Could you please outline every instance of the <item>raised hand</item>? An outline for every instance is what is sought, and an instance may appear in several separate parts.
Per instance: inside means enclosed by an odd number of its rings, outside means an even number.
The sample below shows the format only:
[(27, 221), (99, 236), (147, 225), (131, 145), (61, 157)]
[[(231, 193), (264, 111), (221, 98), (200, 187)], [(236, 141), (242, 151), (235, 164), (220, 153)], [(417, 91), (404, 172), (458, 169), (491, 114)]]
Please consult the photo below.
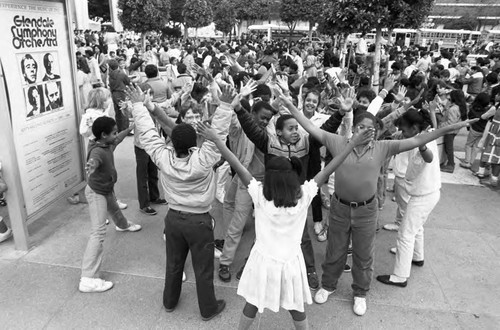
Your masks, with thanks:
[(351, 142), (356, 146), (364, 145), (374, 140), (375, 136), (375, 129), (371, 128), (373, 129), (362, 130), (364, 131), (359, 131), (354, 134), (351, 139)]
[(281, 89), (277, 85), (274, 89), (273, 87), (273, 91), (277, 97), (278, 98), (279, 98), (283, 105), (287, 108), (288, 108), (294, 105), (293, 104), (291, 100), (287, 97), (286, 97)]
[(405, 97), (407, 92), (407, 88), (405, 86), (401, 85), (398, 89), (398, 93), (396, 94), (392, 93), (394, 97), (396, 102), (399, 103), (403, 101), (404, 97)]
[(240, 95), (243, 97), (245, 97), (249, 95), (255, 91), (258, 85), (253, 79), (250, 79), (246, 81), (244, 86), (242, 81), (240, 84)]
[(197, 125), (197, 133), (200, 135), (204, 138), (213, 142), (220, 140), (216, 132), (208, 123), (204, 122), (198, 122)]
[(130, 85), (126, 86), (125, 91), (126, 94), (129, 98), (132, 104), (140, 102), (143, 103), (145, 99), (145, 94), (141, 89), (139, 86), (135, 87), (133, 85)]
[(194, 82), (192, 81), (188, 83), (187, 83), (183, 86), (181, 90), (182, 90), (182, 94), (184, 94), (191, 93), (194, 85)]
[(222, 93), (219, 98), (221, 102), (223, 102), (231, 104), (234, 98), (235, 94), (234, 88), (228, 85), (221, 87)]
[(389, 92), (393, 89), (396, 84), (396, 81), (394, 75), (390, 75), (388, 76), (387, 76), (384, 82), (384, 89)]
[(338, 96), (338, 98), (340, 102), (340, 111), (344, 113), (352, 111), (352, 108), (354, 104), (355, 95), (355, 91), (354, 88), (348, 88), (342, 93)]
[(284, 75), (277, 75), (276, 80), (277, 85), (285, 92), (289, 90), (288, 83), (288, 77)]

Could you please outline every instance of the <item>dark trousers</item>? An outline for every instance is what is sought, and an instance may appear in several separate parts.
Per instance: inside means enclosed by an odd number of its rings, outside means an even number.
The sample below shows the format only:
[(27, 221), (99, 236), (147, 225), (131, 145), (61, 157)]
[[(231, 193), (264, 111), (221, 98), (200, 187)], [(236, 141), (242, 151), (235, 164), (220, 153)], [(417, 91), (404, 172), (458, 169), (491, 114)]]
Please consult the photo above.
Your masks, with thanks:
[(454, 141), (456, 134), (445, 134), (443, 140), (444, 138), (444, 150), (446, 154), (447, 158), (447, 165), (450, 166), (455, 166), (454, 157)]
[(313, 199), (311, 204), (312, 212), (312, 216), (313, 222), (321, 222), (323, 217), (322, 208), (322, 206), (321, 193), (319, 188), (317, 194)]
[(139, 205), (140, 209), (150, 206), (150, 201), (154, 201), (159, 199), (158, 178), (158, 169), (144, 149), (139, 148), (136, 146), (134, 147), (136, 162), (136, 168), (137, 186)]
[(117, 124), (118, 132), (120, 132), (128, 128), (129, 126), (129, 120), (128, 116), (121, 111), (119, 105), (120, 101), (125, 101), (127, 95), (123, 92), (113, 92), (112, 94), (113, 106), (114, 104), (115, 117)]
[(306, 223), (304, 227), (302, 239), (301, 243), (301, 247), (305, 262), (307, 272), (309, 273), (314, 272), (316, 271), (315, 266), (315, 261), (314, 252), (307, 225), (307, 220)]
[(182, 276), (187, 255), (190, 250), (192, 259), (195, 276), (199, 308), (202, 317), (208, 317), (214, 314), (217, 308), (213, 279), (214, 275), (214, 239), (212, 222), (212, 218), (208, 213), (200, 214), (196, 214), (181, 212), (170, 209), (165, 219), (166, 245), (166, 263), (165, 286), (163, 296), (163, 303), (166, 309), (173, 309), (177, 304), (180, 296), (182, 284)]
[(364, 297), (369, 290), (373, 272), (374, 252), (375, 248), (374, 244), (376, 231), (378, 206), (377, 198), (367, 205), (355, 208), (342, 204), (334, 196), (331, 200), (331, 205), (329, 217), (328, 242), (325, 259), (323, 264), (322, 287), (329, 291), (333, 291), (336, 289), (338, 280), (343, 273), (346, 262), (350, 238), (352, 237), (353, 260), (352, 271), (353, 282), (352, 287), (355, 296)]

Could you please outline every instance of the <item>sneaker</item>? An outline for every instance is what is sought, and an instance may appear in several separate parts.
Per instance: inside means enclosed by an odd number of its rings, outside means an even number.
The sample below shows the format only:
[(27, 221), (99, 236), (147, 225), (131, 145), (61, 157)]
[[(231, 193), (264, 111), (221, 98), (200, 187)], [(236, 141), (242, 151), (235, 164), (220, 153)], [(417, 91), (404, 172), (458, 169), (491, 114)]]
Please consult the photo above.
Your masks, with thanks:
[(223, 300), (217, 300), (217, 308), (214, 314), (210, 316), (206, 317), (202, 317), (203, 322), (204, 321), (208, 321), (214, 318), (214, 317), (218, 315), (225, 309), (226, 305), (225, 301)]
[(351, 272), (351, 268), (347, 263), (344, 267), (344, 272), (348, 273)]
[(220, 279), (224, 282), (230, 282), (231, 278), (231, 274), (229, 268), (229, 266), (221, 264), (220, 263), (218, 275)]
[(366, 312), (367, 307), (366, 304), (366, 298), (362, 297), (354, 297), (354, 301), (353, 308), (354, 313), (359, 316), (363, 316)]
[(168, 205), (168, 202), (164, 199), (158, 199), (150, 202), (153, 204), (160, 205)]
[(391, 252), (389, 253), (396, 254), (397, 249), (395, 248), (397, 247), (391, 247), (389, 251)]
[(399, 229), (399, 225), (394, 223), (389, 223), (391, 224), (386, 224), (382, 227), (384, 230), (391, 231), (398, 231)]
[(317, 290), (319, 287), (319, 282), (318, 277), (316, 272), (311, 272), (307, 274), (309, 286), (311, 290)]
[(121, 232), (126, 232), (124, 231), (132, 232), (136, 232), (141, 230), (142, 228), (143, 227), (137, 224), (131, 223), (129, 221), (129, 225), (128, 227), (123, 229), (118, 227), (119, 226), (115, 226), (116, 230), (116, 231)]
[(470, 169), (472, 165), (470, 163), (466, 162), (462, 162), (458, 165), (463, 168)]
[(148, 206), (149, 207), (147, 207), (140, 209), (141, 212), (145, 214), (153, 216), (157, 214), (157, 211), (152, 208)]
[(353, 252), (352, 247), (353, 246), (350, 246), (347, 251), (347, 255), (350, 256), (352, 256), (352, 250)]
[(317, 239), (319, 242), (323, 242), (327, 240), (328, 227), (324, 227), (322, 231), (318, 234)]
[(498, 180), (492, 180), (491, 176), (490, 178), (480, 180), (480, 184), (489, 186), (493, 187), (497, 187), (498, 185)]
[(322, 304), (326, 302), (327, 301), (329, 296), (335, 292), (335, 290), (333, 291), (327, 291), (326, 289), (322, 288), (320, 288), (316, 293), (314, 297), (314, 301), (318, 304)]
[(447, 166), (443, 166), (439, 169), (443, 172), (449, 173), (453, 173), (454, 171), (454, 166), (452, 165), (445, 165)]
[(215, 247), (220, 250), (222, 251), (224, 246), (224, 239), (215, 239), (214, 242)]
[(316, 235), (319, 235), (323, 230), (323, 226), (322, 222), (314, 222), (314, 231)]
[(69, 203), (73, 205), (79, 204), (80, 202), (80, 200), (79, 195), (75, 195), (67, 197), (68, 204)]
[(187, 279), (187, 277), (184, 271), (183, 270), (182, 281), (183, 282), (185, 282)]
[(394, 195), (391, 199), (392, 202), (396, 202), (396, 198)]
[(117, 202), (119, 209), (123, 210), (127, 208), (128, 206), (127, 204), (122, 202), (119, 200), (117, 200)]
[(484, 173), (474, 172), (473, 171), (473, 175), (479, 178), (479, 179), (483, 179), (487, 177), (488, 177), (488, 175)]
[(7, 231), (4, 233), (0, 233), (0, 243), (5, 241), (12, 237), (12, 230), (11, 228), (7, 228)]
[(103, 292), (108, 290), (112, 288), (113, 287), (113, 283), (109, 281), (105, 281), (102, 279), (98, 278), (94, 278), (82, 277), (79, 284), (79, 291), (84, 293)]
[(222, 253), (222, 251), (221, 251), (216, 247), (214, 247), (214, 258), (219, 259), (221, 257)]
[(245, 262), (244, 263), (237, 273), (236, 275), (236, 279), (239, 280), (240, 280), (245, 268), (247, 260), (249, 259), (247, 258), (245, 258)]

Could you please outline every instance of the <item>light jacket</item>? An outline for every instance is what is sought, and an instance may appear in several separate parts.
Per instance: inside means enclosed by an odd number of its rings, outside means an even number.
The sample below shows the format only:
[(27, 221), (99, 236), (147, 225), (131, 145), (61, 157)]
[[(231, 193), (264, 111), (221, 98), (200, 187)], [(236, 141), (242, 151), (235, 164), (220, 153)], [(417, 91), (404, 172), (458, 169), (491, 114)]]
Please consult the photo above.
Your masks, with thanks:
[[(139, 141), (143, 148), (150, 156), (161, 172), (161, 182), (165, 192), (165, 197), (172, 209), (180, 211), (200, 214), (208, 212), (215, 197), (215, 176), (212, 167), (220, 158), (220, 152), (212, 141), (205, 141), (200, 148), (196, 147), (191, 148), (189, 156), (184, 158), (177, 157), (174, 148), (166, 145), (157, 132), (154, 123), (147, 110), (141, 103), (134, 103), (132, 112), (135, 123), (135, 132), (139, 137)], [(212, 121), (212, 126), (223, 141), (226, 139), (231, 119), (232, 110), (229, 104), (221, 103), (214, 115)]]

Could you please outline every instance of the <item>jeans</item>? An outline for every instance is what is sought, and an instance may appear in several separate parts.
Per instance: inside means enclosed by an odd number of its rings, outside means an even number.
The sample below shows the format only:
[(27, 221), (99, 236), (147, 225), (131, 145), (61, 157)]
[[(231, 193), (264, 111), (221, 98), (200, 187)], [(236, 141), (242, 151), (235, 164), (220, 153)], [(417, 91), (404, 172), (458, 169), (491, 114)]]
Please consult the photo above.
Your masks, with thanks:
[(303, 234), (301, 242), (301, 248), (303, 255), (306, 267), (307, 273), (309, 273), (316, 272), (315, 261), (314, 252), (311, 239), (310, 240), (309, 230), (307, 224), (307, 220), (304, 226)]
[(191, 252), (193, 266), (195, 275), (198, 303), (202, 317), (208, 317), (214, 314), (217, 309), (217, 304), (214, 289), (213, 276), (214, 278), (214, 240), (212, 219), (209, 213), (197, 214), (182, 212), (170, 209), (165, 219), (166, 245), (166, 266), (165, 285), (163, 295), (163, 303), (166, 309), (170, 309), (175, 308), (179, 300), (182, 284), (182, 276), (185, 262), (188, 252)]
[(244, 228), (249, 217), (252, 216), (253, 203), (246, 187), (242, 184), (237, 175), (235, 175), (230, 183), (229, 188), (226, 192), (224, 200), (224, 222), (230, 221), (229, 223), (225, 237), (224, 245), (222, 253), (220, 257), (220, 264), (229, 266), (233, 263), (236, 252), (241, 240)]
[[(443, 140), (444, 138), (444, 150), (446, 154), (447, 158), (447, 165), (450, 166), (455, 166), (454, 157), (454, 141), (456, 134), (445, 134)], [(441, 162), (444, 163), (444, 161)]]
[(396, 201), (397, 206), (395, 223), (398, 225), (401, 225), (402, 220), (406, 211), (409, 198), (410, 198), (405, 187), (405, 182), (404, 178), (398, 177), (396, 176), (394, 180), (394, 190)]
[(97, 193), (88, 186), (85, 189), (85, 195), (88, 201), (89, 211), (91, 223), (91, 232), (87, 246), (82, 261), (82, 277), (98, 277), (99, 270), (101, 266), (103, 257), (103, 244), (106, 233), (106, 218), (110, 217), (117, 227), (124, 229), (128, 227), (128, 222), (118, 207), (114, 193), (103, 195)]
[(113, 92), (112, 94), (112, 98), (114, 107), (115, 115), (115, 119), (117, 124), (118, 132), (120, 132), (128, 128), (129, 126), (129, 119), (126, 114), (121, 111), (119, 105), (120, 101), (125, 101), (127, 95), (123, 92)]
[(158, 186), (158, 169), (144, 149), (139, 148), (136, 146), (134, 147), (136, 162), (136, 168), (137, 186), (139, 205), (140, 209), (150, 206), (150, 201), (156, 201), (160, 196)]
[(478, 132), (471, 128), (470, 129), (467, 138), (465, 146), (465, 162), (466, 162), (472, 165), (474, 162), (476, 158), (478, 151), (478, 150), (477, 146), (481, 138), (482, 138), (483, 132)]
[(376, 199), (364, 206), (353, 208), (347, 205), (340, 203), (334, 196), (331, 200), (331, 206), (329, 216), (328, 242), (325, 259), (323, 264), (322, 287), (329, 291), (335, 291), (338, 280), (343, 273), (347, 258), (347, 252), (351, 236), (352, 240), (353, 259), (352, 272), (353, 281), (352, 288), (356, 297), (365, 297), (369, 290), (373, 272), (374, 248), (378, 210)]
[(394, 270), (394, 275), (405, 278), (409, 278), (411, 269), (412, 260), (419, 261), (424, 260), (424, 231), (423, 227), (432, 211), (437, 204), (440, 198), (440, 192), (439, 190), (430, 194), (422, 196), (410, 196), (406, 212), (398, 233), (396, 248), (397, 248)]

